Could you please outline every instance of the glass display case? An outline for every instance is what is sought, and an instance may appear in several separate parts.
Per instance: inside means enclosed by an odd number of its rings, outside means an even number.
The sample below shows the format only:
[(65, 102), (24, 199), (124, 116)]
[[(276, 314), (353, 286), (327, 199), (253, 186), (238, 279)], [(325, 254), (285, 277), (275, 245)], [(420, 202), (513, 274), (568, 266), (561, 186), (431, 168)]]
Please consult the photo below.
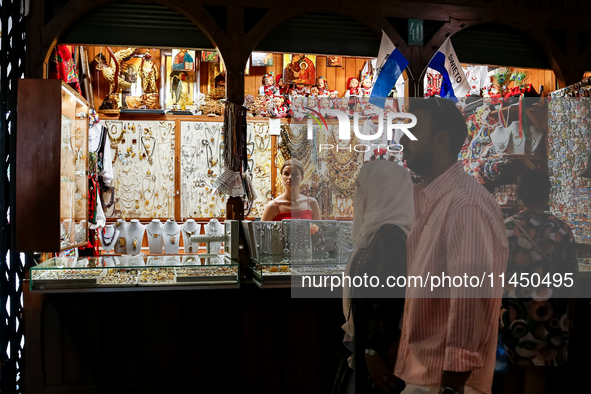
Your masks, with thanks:
[(20, 251), (28, 251), (54, 252), (85, 245), (88, 241), (88, 114), (89, 106), (82, 96), (61, 80), (21, 79), (18, 84), (18, 121), (16, 173), (16, 231), (17, 245)]
[(275, 255), (261, 256), (256, 260), (251, 260), (250, 269), (253, 281), (260, 287), (291, 287), (301, 285), (301, 276), (308, 276), (310, 277), (328, 275), (341, 275), (345, 270), (350, 253), (327, 258), (295, 258), (289, 255)]
[(30, 290), (39, 290), (136, 287), (147, 286), (167, 286), (190, 285), (198, 286), (211, 285), (239, 285), (239, 264), (224, 255), (203, 257), (199, 255), (172, 255), (148, 256), (141, 254), (71, 259), (67, 258), (53, 258), (37, 265), (30, 270)]

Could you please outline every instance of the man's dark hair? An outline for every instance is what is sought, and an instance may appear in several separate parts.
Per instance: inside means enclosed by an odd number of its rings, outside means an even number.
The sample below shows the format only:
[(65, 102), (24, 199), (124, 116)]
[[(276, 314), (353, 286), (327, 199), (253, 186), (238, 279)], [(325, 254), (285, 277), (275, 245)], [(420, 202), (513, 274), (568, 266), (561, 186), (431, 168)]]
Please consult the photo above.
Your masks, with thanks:
[(550, 198), (551, 184), (548, 174), (538, 170), (527, 170), (519, 179), (517, 190), (517, 194), (524, 205), (540, 205), (547, 204)]
[(460, 152), (467, 136), (467, 127), (465, 118), (461, 112), (451, 100), (434, 97), (424, 98), (426, 99), (414, 98), (410, 98), (409, 113), (419, 110), (424, 110), (430, 112), (432, 123), (432, 132), (435, 133), (443, 131), (447, 131), (449, 135), (449, 148), (451, 154), (456, 155)]

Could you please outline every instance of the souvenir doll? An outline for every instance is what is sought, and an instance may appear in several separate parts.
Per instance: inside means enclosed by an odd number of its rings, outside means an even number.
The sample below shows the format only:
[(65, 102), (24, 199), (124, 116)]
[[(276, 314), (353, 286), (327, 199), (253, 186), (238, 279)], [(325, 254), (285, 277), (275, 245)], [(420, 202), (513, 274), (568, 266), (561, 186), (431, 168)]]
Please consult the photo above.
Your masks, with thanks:
[(359, 92), (358, 90), (359, 82), (357, 78), (353, 77), (352, 77), (348, 79), (347, 87), (349, 88), (345, 94), (345, 97), (356, 96), (358, 96)]
[(319, 95), (319, 89), (315, 86), (314, 86), (310, 88), (310, 96), (318, 97)]
[(313, 110), (317, 110), (318, 108), (318, 100), (316, 96), (309, 96), (307, 100), (307, 107)]
[(319, 76), (316, 80), (316, 87), (318, 90), (318, 96), (322, 97), (326, 97), (328, 96), (330, 91), (327, 86), (326, 80), (323, 76)]
[(297, 120), (301, 120), (305, 117), (306, 113), (305, 109), (303, 107), (304, 102), (304, 98), (301, 96), (296, 96), (293, 101), (293, 104), (290, 111), (293, 118)]
[(274, 96), (277, 89), (275, 85), (275, 79), (272, 71), (271, 73), (265, 74), (263, 75), (262, 80), (262, 85), (259, 89), (259, 96)]
[(278, 90), (280, 95), (285, 96), (289, 94), (289, 85), (285, 85), (283, 82), (283, 80), (282, 75), (277, 75), (276, 80), (276, 86)]
[(329, 94), (329, 97), (332, 99), (334, 99), (338, 97), (338, 93), (340, 93), (336, 90), (331, 90)]
[(371, 96), (372, 84), (372, 75), (369, 73), (367, 73), (363, 75), (361, 83), (361, 87), (358, 88), (359, 96), (362, 97), (369, 97)]
[(343, 97), (340, 101), (340, 110), (350, 116), (352, 115), (352, 112), (350, 108), (349, 107), (349, 98)]
[[(327, 97), (323, 97), (319, 99), (319, 110), (322, 115), (324, 115), (323, 112), (321, 112), (325, 109), (332, 109), (330, 99)], [(329, 118), (333, 118), (336, 116), (332, 115), (325, 115), (325, 116)]]
[(297, 84), (290, 92), (293, 96), (306, 96), (310, 93), (309, 92), (306, 86)]
[(287, 115), (287, 109), (284, 102), (284, 98), (280, 96), (275, 96), (273, 100), (274, 100), (274, 106), (273, 113), (274, 117), (280, 117), (278, 118), (286, 117)]

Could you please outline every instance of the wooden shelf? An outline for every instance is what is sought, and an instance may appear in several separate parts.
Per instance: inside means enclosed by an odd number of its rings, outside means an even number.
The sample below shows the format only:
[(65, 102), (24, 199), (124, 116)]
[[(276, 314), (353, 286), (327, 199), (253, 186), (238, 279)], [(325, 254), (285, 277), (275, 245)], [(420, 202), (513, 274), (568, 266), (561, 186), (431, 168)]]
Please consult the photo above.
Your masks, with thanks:
[(500, 204), (501, 209), (524, 209), (524, 206), (520, 204)]

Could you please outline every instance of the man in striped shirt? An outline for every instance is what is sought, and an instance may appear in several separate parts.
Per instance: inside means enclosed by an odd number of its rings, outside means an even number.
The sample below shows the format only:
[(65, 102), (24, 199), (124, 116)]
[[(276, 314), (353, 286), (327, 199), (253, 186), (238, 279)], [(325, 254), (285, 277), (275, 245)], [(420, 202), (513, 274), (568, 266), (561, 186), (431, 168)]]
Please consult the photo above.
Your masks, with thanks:
[(439, 98), (413, 99), (408, 110), (417, 117), (417, 125), (411, 130), (417, 141), (411, 141), (405, 135), (401, 140), (408, 167), (423, 178), (423, 182), (415, 187), (414, 197), (416, 212), (416, 222), (407, 239), (408, 261), (408, 276), (420, 276), (425, 279), (430, 275), (487, 278), (483, 288), (466, 287), (464, 283), (456, 287), (451, 281), (433, 290), (407, 286), (403, 324), (395, 374), (407, 383), (403, 394), (428, 393), (491, 393), (495, 362), (498, 322), (502, 290), (497, 284), (492, 290), (489, 275), (495, 278), (505, 272), (508, 255), (508, 245), (501, 209), (487, 190), (463, 170), (462, 164), (456, 160), (468, 132), (464, 117), (451, 101)]

